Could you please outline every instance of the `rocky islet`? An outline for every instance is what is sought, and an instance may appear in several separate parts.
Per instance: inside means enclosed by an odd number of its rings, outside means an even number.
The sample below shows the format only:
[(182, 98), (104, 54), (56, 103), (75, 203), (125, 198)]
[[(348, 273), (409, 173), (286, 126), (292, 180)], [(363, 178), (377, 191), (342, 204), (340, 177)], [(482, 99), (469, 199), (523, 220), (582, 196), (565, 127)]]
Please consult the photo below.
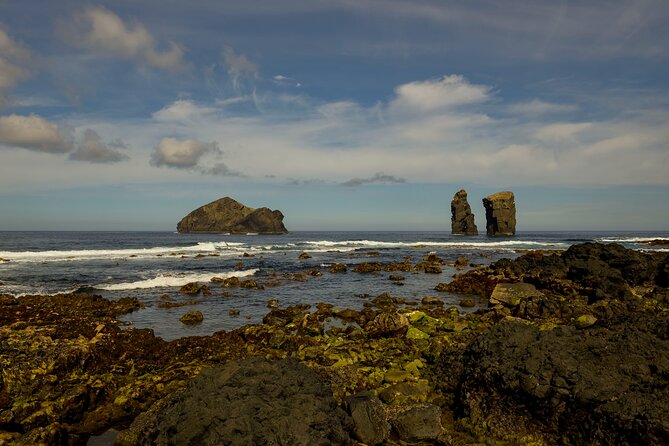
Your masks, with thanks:
[(177, 224), (177, 231), (183, 233), (243, 233), (282, 234), (288, 232), (283, 223), (283, 214), (278, 210), (274, 210), (264, 207), (255, 209), (246, 206), (229, 197), (224, 197), (200, 207), (191, 212)]
[[(515, 198), (513, 192), (507, 191), (492, 194), (482, 199), (486, 215), (486, 232), (489, 237), (504, 236), (511, 236), (515, 235), (516, 229), (516, 217)], [(455, 235), (461, 235), (474, 236), (478, 235), (478, 229), (475, 223), (475, 218), (467, 199), (467, 193), (464, 189), (460, 189), (454, 196), (451, 202), (451, 233)]]

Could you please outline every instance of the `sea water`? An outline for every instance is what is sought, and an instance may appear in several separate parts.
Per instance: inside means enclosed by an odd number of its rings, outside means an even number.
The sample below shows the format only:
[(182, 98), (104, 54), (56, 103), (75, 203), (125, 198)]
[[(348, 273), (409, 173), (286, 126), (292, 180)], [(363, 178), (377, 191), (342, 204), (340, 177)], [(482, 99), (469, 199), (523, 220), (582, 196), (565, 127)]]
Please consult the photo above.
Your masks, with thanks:
[[(491, 238), (484, 236), (454, 236), (447, 232), (293, 232), (283, 235), (180, 234), (171, 232), (0, 232), (0, 294), (27, 295), (86, 291), (114, 299), (126, 296), (137, 297), (145, 308), (121, 318), (127, 326), (153, 329), (156, 334), (168, 340), (191, 335), (208, 335), (220, 330), (230, 330), (251, 323), (258, 323), (268, 311), (267, 300), (276, 298), (282, 307), (305, 303), (313, 305), (322, 302), (345, 308), (359, 309), (371, 298), (385, 292), (408, 300), (420, 301), (424, 296), (437, 295), (448, 305), (455, 305), (463, 312), (472, 310), (459, 307), (460, 296), (433, 291), (438, 283), (449, 282), (458, 270), (446, 265), (440, 274), (390, 272), (375, 274), (352, 273), (351, 269), (361, 262), (400, 262), (409, 256), (414, 264), (431, 252), (449, 262), (465, 256), (472, 265), (486, 264), (501, 258), (518, 256), (518, 250), (537, 249), (565, 249), (575, 243), (591, 241), (620, 243), (629, 248), (643, 250), (668, 250), (668, 247), (651, 247), (642, 242), (657, 239), (669, 239), (669, 232), (642, 233), (638, 232), (527, 232), (504, 238)], [(255, 289), (224, 289), (210, 281), (215, 277), (224, 279), (233, 276), (255, 280), (260, 283), (281, 281), (281, 285)], [(180, 296), (179, 288), (191, 281), (210, 285), (211, 296)], [(202, 310), (204, 323), (194, 326), (184, 326), (178, 318), (188, 310)], [(322, 271), (321, 277), (307, 276), (306, 282), (284, 279), (283, 273), (297, 273), (314, 269)], [(199, 301), (197, 305), (174, 308), (160, 308), (166, 296), (170, 302)], [(328, 273), (327, 267), (335, 263), (347, 264), (348, 272), (343, 274)], [(405, 277), (401, 286), (388, 279), (391, 274)], [(298, 258), (303, 251), (312, 256), (306, 260)], [(230, 310), (239, 310), (239, 315), (230, 315)]]

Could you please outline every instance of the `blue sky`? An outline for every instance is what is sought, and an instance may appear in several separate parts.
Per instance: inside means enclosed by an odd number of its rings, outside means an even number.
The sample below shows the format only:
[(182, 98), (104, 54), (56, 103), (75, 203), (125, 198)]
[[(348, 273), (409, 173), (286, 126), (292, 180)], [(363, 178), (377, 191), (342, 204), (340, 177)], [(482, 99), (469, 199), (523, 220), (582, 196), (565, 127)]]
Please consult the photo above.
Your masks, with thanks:
[(95, 2), (30, 0), (0, 3), (0, 230), (38, 229), (169, 230), (190, 210), (222, 196), (230, 196), (250, 206), (282, 209), (289, 230), (450, 230), (450, 199), (459, 188), (466, 188), (480, 228), (485, 226), (481, 197), (498, 190), (513, 190), (516, 195), (519, 230), (668, 230), (669, 213), (669, 11), (664, 0), (628, 1), (447, 1), (343, 0), (227, 1), (123, 0)]

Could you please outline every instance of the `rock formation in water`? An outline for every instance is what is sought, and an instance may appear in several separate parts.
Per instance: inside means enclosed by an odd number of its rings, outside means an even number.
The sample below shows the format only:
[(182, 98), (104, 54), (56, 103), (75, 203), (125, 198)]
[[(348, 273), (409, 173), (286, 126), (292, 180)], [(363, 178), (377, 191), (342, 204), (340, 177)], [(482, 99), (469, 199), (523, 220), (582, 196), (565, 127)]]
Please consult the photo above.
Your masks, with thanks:
[(183, 233), (252, 233), (279, 234), (288, 232), (282, 221), (285, 216), (278, 210), (273, 211), (266, 207), (255, 209), (246, 206), (229, 197), (224, 197), (201, 207), (191, 212), (177, 224), (177, 231)]
[(482, 199), (486, 212), (486, 227), (488, 236), (508, 236), (515, 235), (516, 223), (516, 216), (515, 201), (513, 192), (507, 191), (503, 191), (488, 196)]
[(469, 235), (478, 235), (478, 231), (473, 214), (467, 199), (467, 194), (465, 190), (460, 190), (455, 194), (451, 203), (451, 210), (452, 216), (451, 220), (452, 228), (452, 234)]

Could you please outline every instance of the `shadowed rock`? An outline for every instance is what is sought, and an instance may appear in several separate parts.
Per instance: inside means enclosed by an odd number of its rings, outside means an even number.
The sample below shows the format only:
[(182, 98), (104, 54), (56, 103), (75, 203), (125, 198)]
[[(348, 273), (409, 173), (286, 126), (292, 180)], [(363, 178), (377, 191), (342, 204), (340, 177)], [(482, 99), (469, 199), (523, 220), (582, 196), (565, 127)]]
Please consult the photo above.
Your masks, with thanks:
[(357, 439), (363, 443), (370, 446), (375, 446), (382, 443), (389, 437), (390, 431), (390, 426), (387, 420), (383, 405), (377, 396), (371, 392), (366, 391), (347, 398), (346, 402), (349, 411), (354, 423), (354, 433)]
[(516, 227), (516, 217), (515, 200), (513, 192), (507, 191), (494, 193), (482, 199), (486, 212), (486, 227), (488, 236), (508, 236), (515, 235)]
[(306, 366), (294, 360), (269, 361), (261, 358), (226, 363), (223, 367), (205, 370), (184, 389), (157, 403), (147, 412), (139, 416), (128, 430), (121, 433), (115, 444), (124, 446), (137, 445), (193, 445), (197, 444), (226, 445), (349, 445), (351, 441), (346, 431), (352, 427), (350, 419), (343, 410), (338, 407), (329, 388)]
[(467, 235), (478, 235), (478, 231), (471, 208), (467, 200), (467, 194), (465, 190), (460, 190), (455, 194), (451, 203), (451, 211), (452, 215), (451, 220), (452, 230), (452, 234)]
[(666, 444), (669, 439), (669, 388), (667, 382), (669, 367), (668, 320), (664, 318), (645, 318), (633, 323), (624, 321), (616, 329), (594, 328), (581, 330), (564, 325), (548, 332), (522, 323), (502, 323), (470, 345), (463, 357), (464, 366), (456, 403), (463, 414), (470, 417), (473, 426), (485, 426), (485, 435), (519, 438), (531, 433), (539, 444), (613, 444), (617, 445)]
[(228, 197), (224, 197), (201, 207), (191, 212), (177, 224), (177, 231), (183, 233), (254, 233), (279, 234), (288, 232), (283, 223), (283, 214), (277, 210), (273, 211), (265, 207), (256, 209), (248, 207)]

